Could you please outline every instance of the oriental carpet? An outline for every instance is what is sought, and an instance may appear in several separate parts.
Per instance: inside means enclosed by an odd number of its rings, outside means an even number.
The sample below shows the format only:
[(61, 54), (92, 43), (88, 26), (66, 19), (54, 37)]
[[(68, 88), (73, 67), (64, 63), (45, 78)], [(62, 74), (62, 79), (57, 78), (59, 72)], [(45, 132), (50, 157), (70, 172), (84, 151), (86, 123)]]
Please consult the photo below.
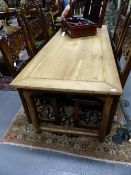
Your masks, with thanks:
[(107, 136), (104, 143), (101, 143), (96, 139), (83, 136), (78, 136), (54, 133), (48, 132), (44, 132), (37, 134), (34, 131), (31, 124), (28, 124), (23, 108), (21, 107), (17, 113), (15, 117), (0, 143), (20, 146), (24, 147), (37, 149), (48, 150), (75, 156), (78, 157), (90, 158), (91, 159), (104, 161), (109, 162), (122, 163), (127, 164), (131, 164), (131, 143), (125, 141), (121, 144), (117, 145), (112, 141), (112, 136), (116, 134), (116, 129), (120, 127), (121, 127), (121, 121), (124, 117), (122, 112), (121, 111), (120, 107), (118, 107), (117, 112), (115, 117), (110, 135)]

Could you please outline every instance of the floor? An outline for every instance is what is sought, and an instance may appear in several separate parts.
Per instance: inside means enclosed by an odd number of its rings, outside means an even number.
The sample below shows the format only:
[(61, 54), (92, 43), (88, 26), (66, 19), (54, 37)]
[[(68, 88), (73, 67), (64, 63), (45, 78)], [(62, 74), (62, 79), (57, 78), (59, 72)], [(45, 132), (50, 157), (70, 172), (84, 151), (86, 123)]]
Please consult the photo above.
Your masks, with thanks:
[[(72, 157), (73, 156), (68, 156), (63, 154), (40, 150), (24, 148), (15, 146), (7, 145), (0, 144), (0, 175), (21, 175), (25, 174), (30, 175), (81, 175), (112, 175), (110, 174), (117, 175), (131, 175), (131, 166), (124, 165), (118, 164), (114, 164), (98, 161), (88, 159)], [(10, 124), (14, 116), (21, 104), (19, 97), (16, 91), (0, 91), (0, 137), (1, 139), (3, 135)]]

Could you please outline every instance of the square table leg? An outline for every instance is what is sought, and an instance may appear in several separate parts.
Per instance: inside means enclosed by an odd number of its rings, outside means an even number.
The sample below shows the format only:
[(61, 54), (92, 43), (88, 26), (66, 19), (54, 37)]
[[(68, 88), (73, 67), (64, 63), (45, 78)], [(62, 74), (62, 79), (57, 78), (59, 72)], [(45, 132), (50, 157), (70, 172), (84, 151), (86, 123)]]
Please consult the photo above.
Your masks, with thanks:
[(120, 96), (114, 96), (112, 106), (110, 112), (110, 117), (108, 121), (108, 124), (106, 134), (108, 135), (110, 133), (112, 125), (113, 120), (116, 112), (119, 100)]
[(32, 123), (36, 133), (39, 133), (40, 132), (39, 125), (39, 119), (37, 111), (34, 105), (35, 104), (33, 98), (32, 97), (32, 93), (29, 91), (23, 91), (24, 98), (25, 98), (27, 103), (30, 114), (32, 121)]
[(21, 89), (19, 89), (18, 92), (22, 102), (24, 109), (27, 119), (28, 122), (31, 123), (32, 123), (31, 117), (30, 114), (28, 107), (28, 106), (24, 97), (23, 93)]
[(103, 142), (106, 136), (106, 134), (108, 123), (110, 116), (110, 111), (112, 106), (113, 98), (112, 96), (106, 96), (104, 100), (104, 104), (102, 113), (102, 117), (100, 125), (99, 134), (99, 138), (101, 142)]

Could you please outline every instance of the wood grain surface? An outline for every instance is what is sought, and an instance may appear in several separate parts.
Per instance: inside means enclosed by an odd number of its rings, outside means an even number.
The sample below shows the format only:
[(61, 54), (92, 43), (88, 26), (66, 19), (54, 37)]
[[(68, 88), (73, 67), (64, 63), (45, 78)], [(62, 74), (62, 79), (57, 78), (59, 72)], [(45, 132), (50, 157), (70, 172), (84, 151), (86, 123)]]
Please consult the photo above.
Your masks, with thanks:
[(88, 37), (84, 37), (72, 39), (68, 35), (62, 36), (61, 31), (58, 31), (54, 37), (43, 47), (33, 59), (11, 83), (11, 86), (18, 88), (30, 89), (47, 90), (56, 91), (85, 93), (104, 94), (120, 95), (122, 92), (122, 90), (117, 70), (112, 50), (108, 33), (106, 25), (105, 25), (97, 31), (97, 35)]

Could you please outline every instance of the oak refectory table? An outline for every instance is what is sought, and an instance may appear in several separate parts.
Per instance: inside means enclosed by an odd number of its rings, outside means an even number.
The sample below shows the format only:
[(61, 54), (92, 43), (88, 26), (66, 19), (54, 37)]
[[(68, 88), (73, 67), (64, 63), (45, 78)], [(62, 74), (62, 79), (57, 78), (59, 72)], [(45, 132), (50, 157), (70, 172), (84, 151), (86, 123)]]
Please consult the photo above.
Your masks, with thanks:
[[(55, 132), (57, 131), (60, 132), (82, 134), (87, 135), (98, 136), (102, 142), (106, 135), (107, 128), (109, 123), (111, 112), (111, 108), (115, 99), (119, 97), (122, 93), (122, 89), (115, 61), (112, 50), (108, 33), (107, 28), (104, 24), (102, 27), (97, 30), (97, 35), (72, 39), (68, 35), (62, 36), (62, 32), (58, 31), (54, 36), (39, 52), (23, 70), (19, 74), (11, 83), (11, 86), (15, 88), (22, 89), (32, 120), (33, 125), (36, 132), (43, 130)], [(104, 103), (102, 111), (102, 116), (100, 126), (98, 130), (93, 130), (82, 128), (76, 128), (60, 126), (53, 126), (41, 125), (37, 119), (38, 117), (31, 98), (32, 94), (38, 93), (39, 92), (49, 93), (72, 94), (90, 95), (97, 96), (103, 99)]]

